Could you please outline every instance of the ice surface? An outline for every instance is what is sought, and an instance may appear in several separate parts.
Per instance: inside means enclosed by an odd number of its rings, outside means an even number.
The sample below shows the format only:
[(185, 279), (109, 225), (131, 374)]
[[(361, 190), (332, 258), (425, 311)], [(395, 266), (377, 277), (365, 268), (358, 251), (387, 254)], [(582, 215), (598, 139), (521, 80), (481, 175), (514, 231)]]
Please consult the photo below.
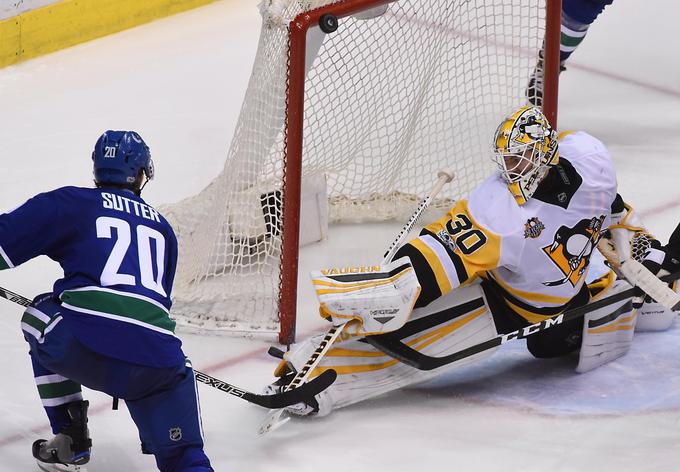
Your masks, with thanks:
[[(217, 471), (404, 471), (419, 470), (524, 471), (672, 471), (680, 466), (680, 326), (664, 334), (639, 334), (629, 355), (589, 374), (575, 375), (573, 358), (543, 361), (533, 359), (516, 341), (485, 362), (445, 375), (429, 384), (391, 394), (314, 421), (294, 421), (268, 437), (258, 438), (255, 432), (266, 411), (212, 389), (201, 387), (206, 449)], [(145, 191), (145, 198), (154, 205), (176, 201), (201, 189), (221, 169), (247, 83), (259, 33), (259, 17), (255, 0), (230, 0), (217, 3), (11, 67), (0, 70), (0, 209), (10, 209), (35, 193), (68, 184), (88, 186), (91, 181), (90, 154), (95, 138), (105, 129), (136, 128), (149, 143), (157, 166), (157, 178)], [(680, 5), (675, 1), (637, 2), (620, 1), (607, 8), (561, 75), (560, 129), (583, 129), (603, 140), (615, 158), (621, 192), (643, 215), (649, 227), (665, 239), (680, 219), (680, 67), (676, 26)], [(36, 392), (19, 325), (21, 308), (0, 300), (0, 350), (4, 372), (0, 397), (0, 471), (34, 471), (29, 444), (50, 431)], [(361, 227), (343, 226), (327, 241), (302, 253), (300, 335), (324, 328), (316, 314), (306, 272), (327, 264), (377, 261), (400, 225), (374, 224)], [(270, 381), (274, 362), (265, 355), (268, 340), (185, 335), (185, 349), (198, 369), (255, 391)], [(94, 444), (91, 472), (154, 471), (153, 458), (140, 455), (136, 430), (125, 410), (112, 412), (106, 395), (86, 391), (92, 403), (90, 423)], [(59, 273), (59, 267), (44, 257), (15, 270), (0, 273), (0, 285), (29, 296), (48, 290)]]

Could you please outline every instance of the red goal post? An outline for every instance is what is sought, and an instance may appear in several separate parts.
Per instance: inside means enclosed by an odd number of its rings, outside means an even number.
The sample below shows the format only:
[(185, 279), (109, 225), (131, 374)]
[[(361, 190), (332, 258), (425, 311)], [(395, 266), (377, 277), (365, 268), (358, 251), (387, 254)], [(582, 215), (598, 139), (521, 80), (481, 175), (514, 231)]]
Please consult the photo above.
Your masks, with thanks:
[[(180, 251), (174, 313), (181, 324), (202, 329), (271, 330), (277, 320), (280, 343), (289, 344), (295, 340), (301, 197), (304, 175), (321, 174), (326, 185), (330, 209), (343, 208), (331, 221), (345, 221), (345, 212), (366, 206), (373, 215), (347, 216), (351, 220), (399, 218), (393, 207), (407, 205), (402, 214), (409, 214), (448, 156), (457, 156), (453, 166), (461, 180), (460, 193), (441, 200), (442, 208), (471, 190), (489, 171), (487, 153), (496, 124), (514, 107), (522, 105), (526, 85), (543, 43), (545, 71), (543, 109), (555, 127), (557, 116), (561, 0), (264, 0), (261, 40), (246, 97), (223, 173), (202, 193), (166, 210), (179, 235)], [(319, 20), (326, 14), (339, 21), (338, 30), (325, 33), (321, 43), (309, 44), (311, 34), (319, 35)], [(209, 223), (200, 223), (190, 217), (194, 212), (209, 216)], [(360, 160), (346, 165), (346, 153)], [(257, 230), (242, 228), (252, 219)], [(232, 293), (250, 301), (242, 305)], [(261, 312), (270, 318), (253, 321)], [(338, 141), (339, 150), (327, 149)], [(361, 14), (378, 10), (378, 16)], [(425, 174), (421, 186), (419, 172)]]

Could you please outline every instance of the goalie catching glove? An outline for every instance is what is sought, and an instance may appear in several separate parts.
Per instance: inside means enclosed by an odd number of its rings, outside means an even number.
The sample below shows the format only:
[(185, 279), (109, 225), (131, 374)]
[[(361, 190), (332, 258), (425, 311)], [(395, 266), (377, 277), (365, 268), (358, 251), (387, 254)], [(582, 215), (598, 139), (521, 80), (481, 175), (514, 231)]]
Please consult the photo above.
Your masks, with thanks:
[[(648, 270), (653, 274), (659, 277), (673, 273), (680, 269), (680, 255), (673, 253), (673, 248), (669, 245), (662, 247), (658, 240), (652, 239), (640, 262)], [(642, 305), (643, 300), (648, 303), (652, 301), (651, 296), (645, 295), (640, 289), (639, 292), (633, 300), (634, 307), (638, 308)], [(674, 283), (670, 283), (669, 286), (672, 287)]]
[(323, 318), (331, 320), (336, 326), (355, 319), (359, 323), (352, 323), (349, 333), (361, 336), (381, 334), (396, 330), (403, 326), (408, 320), (421, 289), (414, 270), (408, 257), (403, 257), (389, 263), (376, 266), (348, 267), (340, 269), (331, 269), (312, 272), (311, 276), (320, 304), (320, 313)]

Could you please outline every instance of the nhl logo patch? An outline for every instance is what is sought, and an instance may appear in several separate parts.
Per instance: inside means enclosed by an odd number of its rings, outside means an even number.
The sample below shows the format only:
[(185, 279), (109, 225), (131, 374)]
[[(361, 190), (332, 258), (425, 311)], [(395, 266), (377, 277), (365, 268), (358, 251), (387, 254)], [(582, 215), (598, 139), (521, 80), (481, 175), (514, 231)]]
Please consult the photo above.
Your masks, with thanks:
[(534, 239), (540, 236), (542, 230), (546, 228), (543, 223), (536, 217), (531, 217), (525, 224), (525, 228), (524, 235), (525, 239), (530, 238)]
[(169, 430), (169, 439), (176, 442), (181, 440), (182, 438), (182, 432), (181, 428), (177, 427), (175, 427)]

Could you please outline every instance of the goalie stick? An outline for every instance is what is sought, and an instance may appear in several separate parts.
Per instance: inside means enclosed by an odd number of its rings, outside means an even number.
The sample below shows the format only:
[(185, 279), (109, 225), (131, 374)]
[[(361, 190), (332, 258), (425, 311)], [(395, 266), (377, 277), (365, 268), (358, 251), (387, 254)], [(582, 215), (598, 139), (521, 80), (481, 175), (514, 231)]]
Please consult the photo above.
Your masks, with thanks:
[(621, 233), (612, 231), (614, 243), (614, 247), (604, 243), (598, 244), (598, 249), (602, 253), (616, 273), (626, 279), (631, 285), (636, 286), (667, 309), (672, 311), (676, 311), (680, 310), (680, 295), (673, 291), (654, 274), (649, 271), (642, 263), (632, 257), (627, 258), (621, 262), (618, 255), (619, 251), (614, 248), (625, 247), (630, 244), (629, 241), (622, 240)]
[[(432, 370), (496, 347), (515, 339), (523, 339), (552, 327), (577, 318), (587, 313), (634, 296), (637, 288), (633, 287), (613, 295), (583, 306), (568, 310), (557, 316), (506, 334), (499, 335), (493, 338), (446, 356), (438, 357), (429, 356), (421, 353), (401, 341), (407, 334), (400, 336), (398, 331), (381, 335), (364, 337), (364, 341), (379, 350), (405, 364), (421, 370)], [(663, 282), (668, 283), (680, 278), (680, 271), (661, 278)]]
[[(266, 408), (283, 408), (312, 398), (317, 394), (329, 387), (335, 380), (337, 376), (335, 370), (329, 369), (311, 381), (304, 384), (297, 388), (276, 394), (270, 395), (261, 395), (250, 392), (199, 371), (194, 370), (196, 380), (201, 383), (208, 385), (221, 391)], [(0, 297), (26, 307), (30, 306), (31, 300), (18, 294), (4, 288), (0, 287)]]
[[(383, 257), (383, 264), (389, 262), (397, 251), (402, 243), (417, 221), (446, 183), (450, 182), (455, 177), (452, 169), (448, 168), (440, 170), (437, 174), (438, 180), (428, 196), (424, 198), (388, 248)], [(309, 359), (284, 390), (285, 391), (306, 380), (337, 338), (347, 326), (356, 320), (351, 320), (340, 325), (334, 326), (327, 332), (319, 346), (312, 354)], [(284, 410), (278, 409), (269, 414), (258, 430), (258, 434), (263, 435), (281, 426), (288, 421), (289, 417), (281, 419)]]

